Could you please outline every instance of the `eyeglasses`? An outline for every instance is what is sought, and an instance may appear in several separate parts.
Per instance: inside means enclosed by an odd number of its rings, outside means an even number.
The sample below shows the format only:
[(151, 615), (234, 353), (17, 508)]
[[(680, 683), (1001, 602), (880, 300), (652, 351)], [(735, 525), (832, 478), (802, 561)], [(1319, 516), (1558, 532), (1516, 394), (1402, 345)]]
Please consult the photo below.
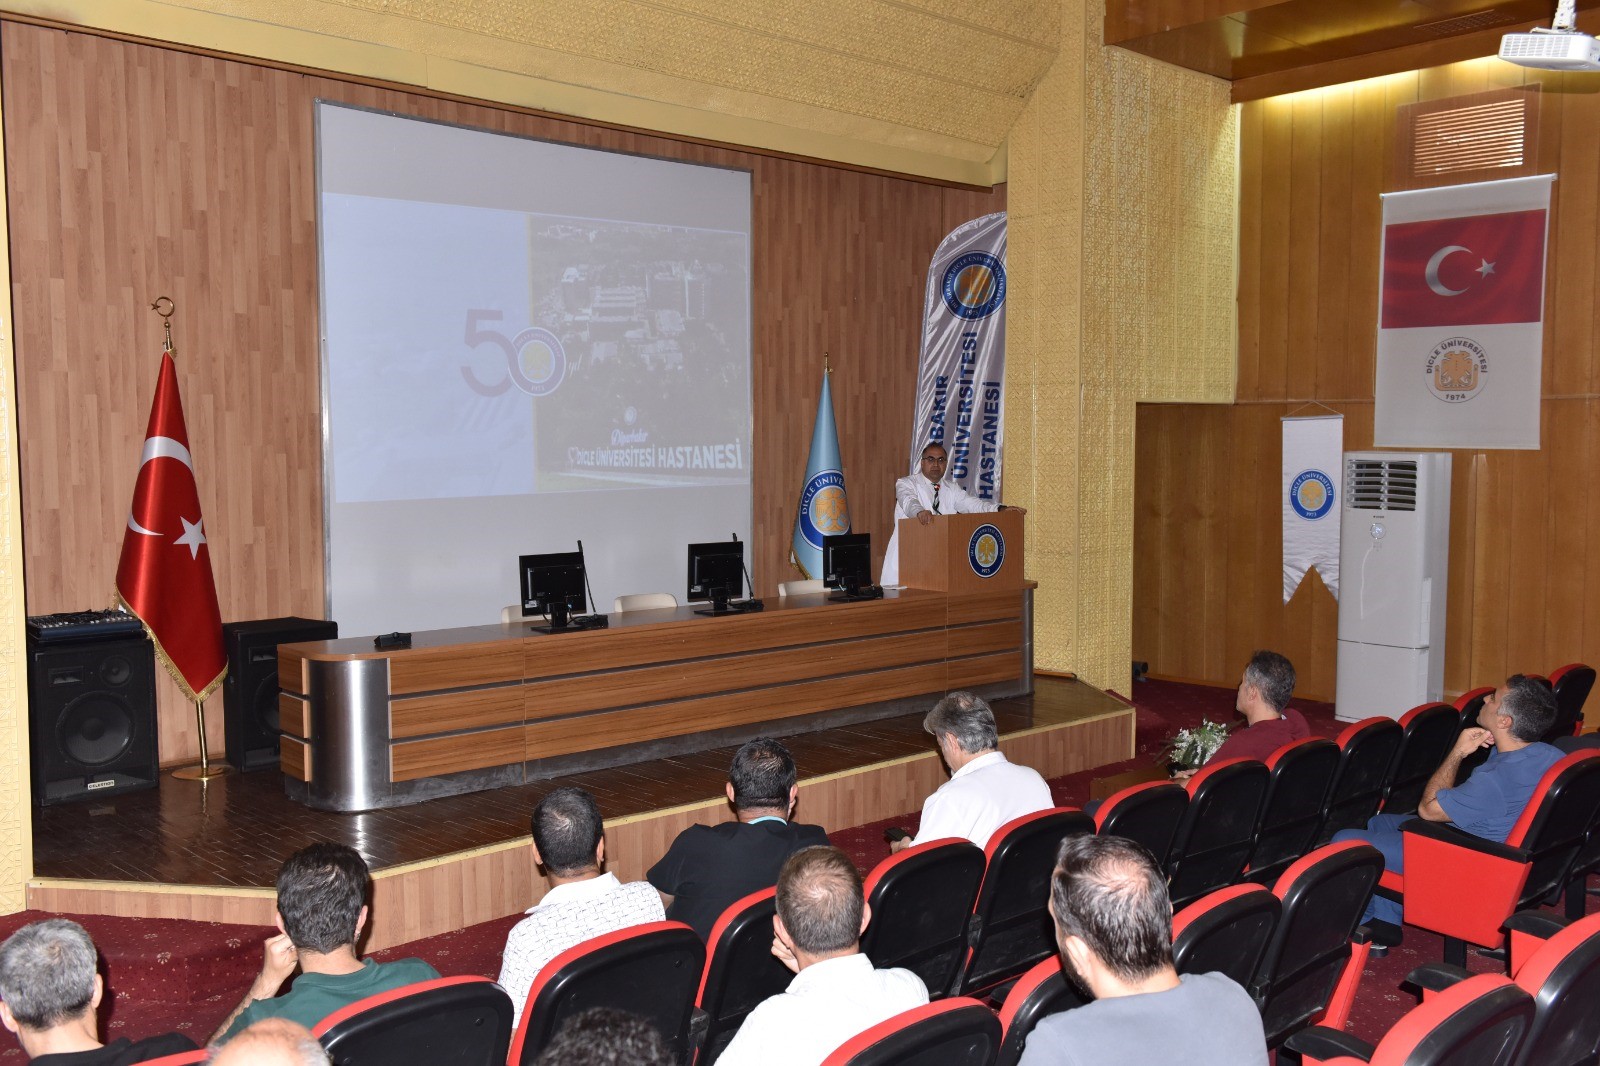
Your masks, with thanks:
[(942, 465), (947, 464), (947, 458), (942, 456), (925, 456), (921, 457), (921, 462)]

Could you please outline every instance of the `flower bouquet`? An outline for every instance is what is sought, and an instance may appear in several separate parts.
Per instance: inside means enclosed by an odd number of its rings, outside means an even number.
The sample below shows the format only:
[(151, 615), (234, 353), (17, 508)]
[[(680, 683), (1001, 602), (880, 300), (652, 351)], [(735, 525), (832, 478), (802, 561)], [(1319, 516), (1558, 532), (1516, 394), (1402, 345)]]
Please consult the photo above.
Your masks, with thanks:
[(1227, 738), (1230, 726), (1226, 724), (1205, 720), (1198, 727), (1182, 729), (1166, 741), (1163, 750), (1164, 758), (1178, 770), (1196, 770), (1205, 764), (1215, 753)]

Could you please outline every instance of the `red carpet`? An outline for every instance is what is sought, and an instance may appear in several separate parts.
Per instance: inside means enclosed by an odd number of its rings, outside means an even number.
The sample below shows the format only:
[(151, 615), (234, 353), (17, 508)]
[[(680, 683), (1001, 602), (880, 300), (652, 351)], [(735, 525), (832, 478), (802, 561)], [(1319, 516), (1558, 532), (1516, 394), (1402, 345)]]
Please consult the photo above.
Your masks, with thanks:
[[(87, 916), (78, 918), (100, 946), (108, 989), (107, 1004), (102, 1007), (102, 1034), (107, 1039), (177, 1030), (202, 1043), (243, 995), (260, 964), (260, 943), (273, 931), (265, 928), (185, 921)], [(1202, 720), (1233, 721), (1234, 690), (1151, 680), (1134, 686), (1137, 755), (1130, 761), (1051, 780), (1052, 791), (1059, 805), (1080, 806), (1088, 800), (1091, 780), (1155, 762), (1166, 736)], [(1349, 1029), (1355, 1034), (1374, 1041), (1417, 1001), (1398, 986), (1413, 967), (1443, 957), (1440, 937), (1408, 929), (1405, 944), (1367, 966)], [(379, 960), (416, 956), (433, 964), (441, 973), (497, 976), (501, 950), (507, 933), (519, 914), (376, 953)], [(882, 833), (891, 824), (915, 829), (918, 816), (911, 814), (833, 833), (832, 838), (865, 872), (889, 854)], [(1344, 726), (1334, 720), (1332, 705), (1296, 700), (1294, 705), (1302, 711), (1316, 735), (1334, 737)], [(0, 1029), (0, 1063), (25, 1061), (12, 1035)], [(0, 919), (0, 938), (45, 914), (25, 912)], [(1499, 965), (1469, 954), (1469, 968), (1479, 973), (1501, 969)]]

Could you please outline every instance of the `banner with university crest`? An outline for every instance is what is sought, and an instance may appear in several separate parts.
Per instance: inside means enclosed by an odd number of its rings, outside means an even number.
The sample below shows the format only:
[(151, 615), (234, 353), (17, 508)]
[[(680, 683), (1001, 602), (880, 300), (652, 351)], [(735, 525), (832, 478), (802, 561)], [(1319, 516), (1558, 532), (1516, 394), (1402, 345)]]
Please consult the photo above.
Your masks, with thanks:
[(1007, 215), (1000, 211), (962, 224), (944, 238), (932, 258), (926, 284), (922, 348), (907, 471), (916, 474), (923, 446), (934, 441), (945, 446), (948, 456), (947, 477), (980, 500), (1000, 502), (1005, 353), (1005, 324)]
[(807, 579), (820, 579), (822, 575), (822, 536), (843, 534), (851, 531), (848, 505), (832, 402), (829, 371), (825, 368), (814, 424), (813, 434), (792, 538), (791, 561)]
[(1538, 448), (1547, 224), (1553, 174), (1388, 194), (1384, 195), (1374, 437), (1377, 447)]
[(1282, 487), (1283, 599), (1288, 603), (1308, 571), (1314, 566), (1337, 601), (1339, 592), (1340, 515), (1338, 503), (1342, 488), (1342, 441), (1343, 415), (1282, 418)]

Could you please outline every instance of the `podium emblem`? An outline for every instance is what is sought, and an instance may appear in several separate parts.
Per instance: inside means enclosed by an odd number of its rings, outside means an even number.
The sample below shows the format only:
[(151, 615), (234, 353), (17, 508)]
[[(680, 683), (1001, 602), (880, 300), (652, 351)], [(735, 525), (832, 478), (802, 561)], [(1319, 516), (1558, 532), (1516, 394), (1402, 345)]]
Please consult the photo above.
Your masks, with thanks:
[(975, 529), (969, 542), (969, 562), (974, 572), (981, 578), (990, 578), (1000, 570), (1004, 562), (1005, 550), (1004, 540), (1000, 530), (994, 524), (984, 524)]

